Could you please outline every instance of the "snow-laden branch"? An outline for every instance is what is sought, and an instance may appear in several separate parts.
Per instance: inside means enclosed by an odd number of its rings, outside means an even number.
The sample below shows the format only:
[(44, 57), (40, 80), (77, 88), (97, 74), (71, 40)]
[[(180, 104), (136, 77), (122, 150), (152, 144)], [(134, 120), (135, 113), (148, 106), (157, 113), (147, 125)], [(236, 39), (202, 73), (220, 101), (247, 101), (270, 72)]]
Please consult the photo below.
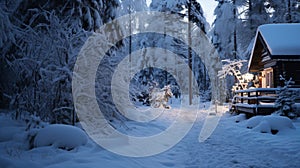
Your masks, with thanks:
[(241, 73), (240, 72), (241, 67), (242, 69), (243, 63), (247, 62), (247, 60), (232, 60), (226, 59), (221, 61), (225, 64), (222, 67), (222, 71), (221, 69), (218, 73), (218, 77), (220, 78), (224, 78), (228, 75), (233, 75), (238, 78), (236, 79), (240, 78), (238, 77)]

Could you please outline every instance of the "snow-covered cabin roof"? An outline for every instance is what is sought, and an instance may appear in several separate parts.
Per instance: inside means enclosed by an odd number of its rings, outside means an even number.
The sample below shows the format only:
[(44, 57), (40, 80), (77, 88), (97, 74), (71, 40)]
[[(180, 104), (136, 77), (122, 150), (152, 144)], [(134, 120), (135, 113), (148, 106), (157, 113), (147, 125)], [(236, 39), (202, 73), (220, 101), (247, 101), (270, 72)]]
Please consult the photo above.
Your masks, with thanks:
[(248, 71), (252, 72), (259, 71), (263, 66), (262, 62), (267, 60), (274, 59), (287, 59), (285, 60), (300, 59), (300, 23), (287, 23), (285, 24), (270, 24), (262, 25), (258, 27), (251, 54), (251, 55), (248, 67)]
[(258, 27), (258, 31), (261, 35), (266, 44), (271, 55), (300, 55), (300, 23), (295, 23), (297, 24), (269, 24), (263, 25)]

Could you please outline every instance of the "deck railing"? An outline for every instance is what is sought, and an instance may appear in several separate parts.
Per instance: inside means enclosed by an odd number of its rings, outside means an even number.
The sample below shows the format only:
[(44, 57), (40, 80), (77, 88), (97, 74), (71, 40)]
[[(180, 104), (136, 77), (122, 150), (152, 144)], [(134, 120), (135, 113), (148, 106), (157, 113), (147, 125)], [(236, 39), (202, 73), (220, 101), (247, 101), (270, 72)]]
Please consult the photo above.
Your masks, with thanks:
[[(280, 88), (253, 88), (255, 89), (239, 90), (235, 91), (235, 96), (233, 97), (232, 104), (230, 109), (232, 112), (243, 113), (254, 115), (263, 115), (270, 114), (278, 110), (275, 104), (275, 102), (278, 97), (278, 91), (280, 91)], [(295, 93), (296, 93), (297, 97), (295, 101), (295, 103), (297, 110), (300, 110), (300, 88), (287, 88)]]
[(279, 88), (253, 88), (255, 89), (239, 90), (235, 91), (235, 96), (233, 97), (232, 104), (232, 108), (231, 110), (239, 113), (241, 112), (248, 113), (256, 115), (263, 114), (269, 114), (275, 111), (276, 110), (275, 103), (276, 100), (278, 96), (276, 95), (277, 91), (279, 91)]
[[(277, 96), (276, 92), (279, 91), (279, 88), (254, 88), (256, 89), (239, 90), (235, 91), (235, 95), (234, 98), (236, 102), (251, 104), (258, 104), (261, 102), (275, 102), (276, 98), (277, 100)], [(246, 100), (247, 102), (244, 101)]]

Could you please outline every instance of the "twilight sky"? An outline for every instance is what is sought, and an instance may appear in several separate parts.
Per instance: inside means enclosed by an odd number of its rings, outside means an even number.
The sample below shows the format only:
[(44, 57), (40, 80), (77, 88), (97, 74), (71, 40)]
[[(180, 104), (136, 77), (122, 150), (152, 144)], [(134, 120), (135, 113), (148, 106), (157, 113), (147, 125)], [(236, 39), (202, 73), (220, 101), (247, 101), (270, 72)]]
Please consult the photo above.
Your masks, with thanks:
[(201, 5), (204, 11), (204, 15), (209, 23), (211, 25), (213, 22), (215, 17), (214, 14), (214, 10), (218, 3), (217, 1), (213, 0), (197, 0)]

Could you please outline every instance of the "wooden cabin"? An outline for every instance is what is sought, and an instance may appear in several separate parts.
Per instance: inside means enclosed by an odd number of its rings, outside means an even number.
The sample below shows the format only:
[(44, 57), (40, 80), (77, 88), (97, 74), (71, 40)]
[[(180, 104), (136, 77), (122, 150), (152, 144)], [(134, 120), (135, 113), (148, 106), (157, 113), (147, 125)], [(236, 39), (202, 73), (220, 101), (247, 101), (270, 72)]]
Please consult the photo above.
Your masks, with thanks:
[(248, 66), (248, 72), (257, 74), (259, 81), (258, 87), (250, 89), (236, 91), (233, 99), (232, 110), (240, 113), (240, 112), (253, 115), (270, 114), (277, 110), (274, 104), (277, 97), (276, 93), (279, 91), (279, 87), (284, 85), (284, 81), (280, 80), (280, 74), (288, 80), (291, 78), (295, 83), (288, 87), (295, 88), (300, 88), (300, 24), (296, 24), (270, 24), (259, 26), (256, 35)]
[(275, 88), (279, 86), (283, 86), (283, 81), (280, 80), (280, 74), (287, 79), (291, 78), (295, 83), (293, 87), (300, 87), (300, 24), (266, 24), (258, 27), (257, 33), (255, 39), (248, 67), (248, 71), (251, 73), (257, 73), (259, 78), (261, 88)]

